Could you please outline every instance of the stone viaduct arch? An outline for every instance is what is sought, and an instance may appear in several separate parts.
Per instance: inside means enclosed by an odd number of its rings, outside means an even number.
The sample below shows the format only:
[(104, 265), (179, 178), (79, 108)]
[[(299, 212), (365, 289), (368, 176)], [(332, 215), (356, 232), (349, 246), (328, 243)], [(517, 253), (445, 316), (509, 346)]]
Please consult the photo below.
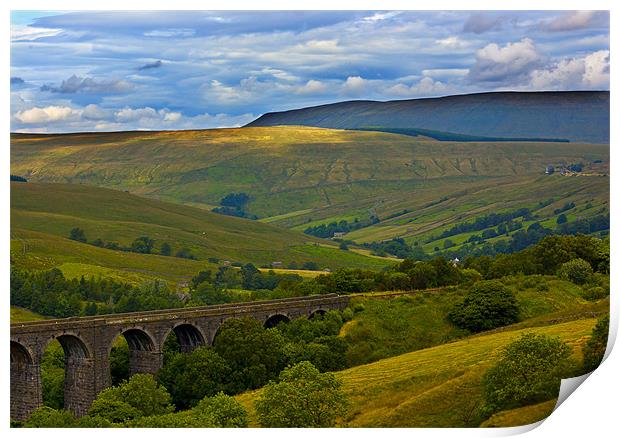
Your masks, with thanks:
[(110, 369), (109, 356), (114, 341), (120, 336), (124, 336), (129, 346), (129, 373), (156, 373), (163, 365), (163, 346), (167, 337), (174, 334), (177, 338), (183, 352), (190, 352), (199, 346), (212, 344), (218, 329), (225, 320), (231, 318), (252, 317), (262, 322), (266, 327), (273, 327), (280, 322), (302, 317), (308, 317), (331, 310), (342, 310), (348, 305), (348, 298), (334, 294), (324, 295), (256, 302), (221, 305), (75, 318), (71, 318), (11, 324), (11, 419), (26, 420), (32, 412), (42, 405), (42, 396), (40, 370), (41, 359), (48, 344), (54, 339), (59, 341), (65, 353), (65, 407), (77, 416), (85, 415), (97, 394), (110, 385)]

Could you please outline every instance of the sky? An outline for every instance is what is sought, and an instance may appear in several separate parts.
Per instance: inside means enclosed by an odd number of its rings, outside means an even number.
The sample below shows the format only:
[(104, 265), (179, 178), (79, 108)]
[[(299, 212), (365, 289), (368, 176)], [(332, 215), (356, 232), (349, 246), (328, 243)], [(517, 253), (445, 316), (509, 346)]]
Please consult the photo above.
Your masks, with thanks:
[(15, 11), (11, 12), (11, 130), (15, 132), (58, 132), (209, 128), (241, 126), (266, 113), (347, 100), (387, 100), (419, 98), (490, 91), (609, 90), (609, 14), (605, 11), (136, 11), (85, 11), (81, 12)]

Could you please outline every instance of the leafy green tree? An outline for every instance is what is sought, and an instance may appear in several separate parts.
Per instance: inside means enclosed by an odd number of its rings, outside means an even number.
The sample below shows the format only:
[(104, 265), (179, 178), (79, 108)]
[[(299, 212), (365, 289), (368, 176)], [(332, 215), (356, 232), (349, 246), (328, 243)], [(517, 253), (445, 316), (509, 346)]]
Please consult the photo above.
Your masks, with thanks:
[(518, 321), (519, 317), (519, 309), (515, 295), (498, 280), (479, 281), (474, 284), (467, 295), (462, 302), (458, 303), (453, 307), (448, 316), (451, 322), (459, 327), (467, 329), (473, 332), (478, 332), (504, 326)]
[(563, 224), (567, 222), (567, 218), (565, 214), (560, 214), (557, 218), (556, 223), (559, 225)]
[(132, 419), (141, 417), (143, 416), (140, 410), (121, 400), (115, 399), (105, 396), (95, 399), (89, 410), (89, 414), (88, 416), (94, 419), (99, 418), (105, 421), (115, 424), (123, 423)]
[(245, 317), (226, 320), (220, 328), (214, 342), (214, 349), (231, 367), (227, 392), (236, 393), (249, 389), (258, 388), (277, 376), (286, 364), (286, 357), (283, 350), (285, 341), (281, 333), (276, 329), (264, 329), (261, 323), (253, 318)]
[(519, 407), (537, 403), (555, 398), (558, 394), (562, 378), (569, 377), (574, 370), (575, 365), (571, 358), (571, 349), (568, 345), (557, 338), (531, 333), (526, 333), (505, 348), (502, 355), (496, 365), (487, 371), (483, 379), (487, 410), (491, 412)]
[(129, 378), (129, 348), (127, 342), (123, 339), (119, 344), (112, 347), (110, 354), (110, 371), (112, 384), (113, 386), (118, 385)]
[(197, 258), (190, 252), (192, 251), (188, 248), (184, 247), (180, 249), (175, 253), (175, 257), (179, 258), (190, 259), (194, 260)]
[(248, 427), (248, 417), (247, 412), (243, 406), (232, 397), (225, 395), (222, 391), (214, 396), (203, 398), (192, 411), (200, 416), (205, 415), (213, 419), (216, 427), (231, 428), (237, 428)]
[(140, 428), (207, 428), (220, 427), (212, 416), (205, 414), (199, 415), (192, 411), (182, 411), (174, 413), (136, 418), (123, 423), (123, 427)]
[(64, 410), (58, 410), (45, 406), (41, 407), (33, 412), (28, 420), (24, 423), (24, 427), (33, 428), (60, 428), (73, 427), (75, 424), (75, 418), (71, 412)]
[(133, 241), (131, 245), (130, 250), (133, 252), (146, 254), (150, 254), (154, 245), (154, 240), (147, 236), (141, 236)]
[(346, 413), (347, 405), (346, 398), (341, 388), (341, 382), (331, 373), (320, 373), (310, 362), (301, 362), (282, 371), (278, 383), (271, 381), (264, 389), (255, 405), (260, 424), (264, 427), (333, 427), (337, 419)]
[(583, 352), (583, 362), (584, 372), (590, 372), (595, 370), (599, 365), (602, 362), (607, 346), (609, 330), (609, 315), (605, 315), (598, 320), (596, 325), (593, 330), (590, 338), (584, 347)]
[[(114, 422), (125, 416), (135, 418), (138, 416), (149, 416), (166, 414), (173, 411), (174, 407), (171, 403), (171, 397), (164, 387), (159, 386), (151, 374), (136, 374), (130, 377), (128, 381), (122, 383), (118, 386), (111, 387), (101, 391), (92, 405), (89, 413), (93, 416), (101, 416)], [(110, 417), (111, 413), (106, 416), (106, 412), (114, 412), (114, 419)]]
[(160, 255), (165, 256), (170, 256), (172, 251), (171, 248), (171, 247), (167, 242), (163, 242), (160, 248)]
[(577, 258), (562, 264), (558, 272), (558, 276), (563, 279), (567, 280), (579, 285), (584, 284), (589, 281), (593, 274), (593, 270), (590, 264), (583, 259)]
[(339, 249), (347, 251), (349, 248), (347, 243), (343, 241), (343, 242), (340, 243), (339, 248)]
[(170, 392), (173, 402), (178, 409), (186, 409), (195, 405), (206, 396), (212, 396), (225, 389), (225, 377), (229, 375), (231, 369), (223, 358), (210, 347), (198, 347), (189, 354), (177, 353), (170, 359), (158, 373), (158, 379)]
[(75, 240), (83, 243), (87, 242), (86, 236), (84, 232), (85, 231), (80, 228), (76, 227), (70, 230), (69, 237), (71, 240)]
[(408, 273), (413, 289), (426, 289), (437, 285), (437, 277), (438, 275), (436, 269), (431, 265), (427, 263), (423, 262), (417, 262), (408, 272)]
[(59, 343), (56, 341), (49, 345), (43, 355), (41, 366), (42, 396), (44, 405), (57, 410), (62, 410), (64, 406), (64, 389), (65, 367), (65, 357), (63, 349)]

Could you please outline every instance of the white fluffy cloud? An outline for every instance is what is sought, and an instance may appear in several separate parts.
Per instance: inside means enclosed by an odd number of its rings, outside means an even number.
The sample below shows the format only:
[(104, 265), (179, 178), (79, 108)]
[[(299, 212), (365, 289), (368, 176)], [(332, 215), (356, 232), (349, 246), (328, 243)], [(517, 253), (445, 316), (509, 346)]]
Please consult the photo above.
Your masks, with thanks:
[(299, 87), (294, 91), (298, 94), (320, 94), (326, 92), (328, 88), (327, 84), (317, 80), (310, 80), (304, 85)]
[(52, 123), (60, 121), (76, 120), (81, 117), (81, 110), (76, 110), (66, 106), (49, 106), (45, 107), (36, 107), (15, 113), (15, 118), (21, 122), (27, 124), (31, 124)]
[(369, 84), (369, 81), (359, 76), (348, 76), (342, 87), (343, 89), (343, 93), (350, 96), (360, 96), (366, 92)]
[(523, 77), (528, 75), (535, 67), (541, 63), (542, 57), (535, 46), (534, 42), (530, 38), (525, 38), (520, 41), (512, 43), (508, 43), (502, 47), (495, 43), (488, 44), (483, 48), (477, 51), (475, 64), (469, 71), (468, 78), (473, 81), (480, 82), (492, 82), (499, 83), (518, 80)]
[(601, 50), (582, 57), (566, 59), (560, 61), (547, 68), (534, 70), (531, 74), (531, 78), (530, 85), (535, 89), (557, 90), (569, 88), (576, 88), (603, 89), (609, 86), (609, 51)]

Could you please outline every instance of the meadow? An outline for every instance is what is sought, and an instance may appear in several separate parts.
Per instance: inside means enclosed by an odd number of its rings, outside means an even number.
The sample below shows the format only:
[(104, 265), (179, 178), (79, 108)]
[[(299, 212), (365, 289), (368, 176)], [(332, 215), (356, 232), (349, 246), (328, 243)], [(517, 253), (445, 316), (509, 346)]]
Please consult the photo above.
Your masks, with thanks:
[[(199, 271), (207, 267), (215, 269), (225, 261), (269, 265), (274, 261), (282, 262), (286, 266), (290, 263), (314, 262), (321, 268), (355, 267), (379, 269), (394, 263), (390, 260), (341, 250), (336, 246), (297, 232), (258, 222), (220, 215), (193, 207), (178, 205), (140, 197), (120, 191), (75, 184), (42, 184), (41, 183), (11, 183), (11, 255), (13, 266), (20, 268), (39, 269), (60, 268), (67, 277), (94, 276), (113, 277), (127, 282), (138, 283), (145, 279), (163, 279), (173, 284), (185, 282)], [(107, 249), (69, 239), (69, 231), (75, 227), (81, 227), (90, 243), (99, 238), (106, 242), (114, 242), (126, 247), (135, 239), (145, 235), (154, 240), (154, 254), (143, 254)], [(162, 242), (171, 244), (173, 251), (186, 247), (197, 260), (157, 255)]]

